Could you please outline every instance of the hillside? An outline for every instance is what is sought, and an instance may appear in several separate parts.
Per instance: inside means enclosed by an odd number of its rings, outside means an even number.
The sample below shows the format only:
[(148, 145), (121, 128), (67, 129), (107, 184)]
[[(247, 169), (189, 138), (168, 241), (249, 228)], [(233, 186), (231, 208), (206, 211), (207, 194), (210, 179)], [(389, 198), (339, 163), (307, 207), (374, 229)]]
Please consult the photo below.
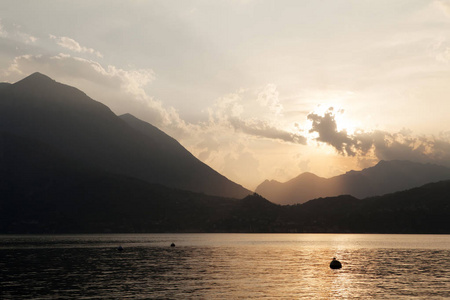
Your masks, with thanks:
[[(326, 179), (307, 172), (286, 183), (266, 182), (267, 191), (287, 197), (315, 199), (302, 204), (280, 206), (257, 194), (249, 195), (249, 191), (230, 181), (199, 161), (176, 141), (155, 127), (130, 115), (116, 116), (104, 105), (91, 99), (75, 88), (60, 84), (41, 74), (37, 73), (17, 83), (0, 85), (0, 233), (183, 232), (343, 232), (366, 233), (450, 233), (450, 180), (443, 181), (412, 188), (427, 182), (449, 178), (449, 169), (440, 166), (402, 161), (381, 162), (374, 167)], [(317, 194), (336, 194), (333, 197), (314, 196)], [(377, 197), (360, 196), (367, 194), (385, 194)]]
[(2, 133), (0, 137), (0, 194), (0, 233), (75, 233), (98, 232), (153, 232), (194, 231), (207, 229), (196, 224), (206, 224), (209, 219), (237, 200), (217, 197), (169, 188), (129, 177), (96, 170), (65, 158), (46, 145), (33, 140)]
[(307, 232), (379, 233), (450, 233), (450, 185), (450, 181), (442, 181), (403, 191), (360, 200), (350, 196), (343, 196), (315, 199), (302, 204), (285, 207), (281, 223), (291, 224), (290, 228), (285, 228), (284, 231)]
[(450, 181), (434, 183), (409, 190), (361, 200), (348, 195), (311, 200), (303, 204), (284, 206), (274, 204), (256, 194), (240, 199), (222, 198), (165, 187), (129, 177), (92, 169), (61, 156), (46, 145), (36, 141), (2, 133), (0, 139), (0, 233), (97, 233), (120, 232), (128, 233), (141, 232), (338, 232), (351, 233), (450, 233)]
[[(0, 132), (36, 141), (45, 145), (63, 157), (80, 164), (99, 171), (131, 177), (151, 183), (156, 183), (170, 187), (218, 196), (242, 198), (251, 192), (226, 178), (194, 157), (177, 142), (151, 125), (128, 116), (120, 118), (104, 105), (90, 98), (78, 89), (59, 83), (40, 73), (35, 73), (20, 81), (10, 85), (3, 85), (0, 89)], [(135, 130), (137, 122), (144, 130)]]
[(380, 161), (376, 166), (359, 171), (351, 171), (341, 175), (329, 178), (322, 178), (310, 173), (304, 173), (299, 176), (284, 183), (273, 181), (266, 181), (259, 185), (255, 191), (271, 201), (280, 204), (290, 204), (303, 203), (311, 199), (322, 197), (329, 197), (347, 194), (351, 195), (357, 198), (363, 198), (385, 194), (404, 190), (423, 185), (427, 183), (450, 179), (450, 168), (431, 164), (424, 164), (407, 161), (396, 161)]
[(450, 204), (450, 181), (436, 183), (406, 191), (374, 198), (360, 200), (350, 196), (344, 196), (315, 199), (303, 204), (291, 206), (278, 206), (255, 194), (240, 200), (216, 197), (168, 188), (121, 176), (89, 173), (87, 178), (81, 171), (74, 182), (73, 176), (69, 181), (59, 179), (60, 189), (39, 189), (27, 197), (20, 197), (10, 201), (4, 198), (0, 199), (0, 233), (96, 233), (121, 232), (125, 233), (146, 232), (188, 232), (307, 233), (429, 233), (450, 234)]

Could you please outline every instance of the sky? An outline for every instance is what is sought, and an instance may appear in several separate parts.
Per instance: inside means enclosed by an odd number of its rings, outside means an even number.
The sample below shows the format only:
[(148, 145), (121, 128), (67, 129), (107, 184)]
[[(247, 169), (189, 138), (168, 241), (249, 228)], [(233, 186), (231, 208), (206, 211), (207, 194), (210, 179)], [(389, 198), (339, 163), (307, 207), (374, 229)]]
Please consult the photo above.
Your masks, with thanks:
[(0, 81), (13, 83), (35, 72), (41, 72), (60, 82), (79, 88), (92, 98), (105, 104), (116, 114), (130, 113), (156, 126), (176, 139), (195, 156), (230, 179), (252, 190), (266, 179), (284, 182), (306, 172), (329, 177), (375, 165), (380, 160), (402, 159), (450, 166), (450, 0), (387, 0), (346, 1), (338, 0), (269, 1), (265, 0), (103, 1), (20, 1), (2, 0), (0, 4)]

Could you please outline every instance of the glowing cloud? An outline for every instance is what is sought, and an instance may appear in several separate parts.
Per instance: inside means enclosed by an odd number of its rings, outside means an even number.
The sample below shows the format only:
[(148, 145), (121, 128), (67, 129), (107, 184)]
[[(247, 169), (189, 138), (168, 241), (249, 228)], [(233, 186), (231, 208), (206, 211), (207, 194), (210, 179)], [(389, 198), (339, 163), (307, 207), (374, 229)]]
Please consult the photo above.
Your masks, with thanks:
[(97, 100), (101, 101), (118, 113), (124, 113), (128, 112), (134, 114), (139, 117), (149, 120), (156, 126), (165, 126), (173, 131), (185, 130), (185, 123), (180, 118), (175, 109), (171, 107), (164, 107), (162, 103), (154, 99), (146, 93), (145, 87), (153, 81), (155, 77), (154, 72), (150, 69), (143, 69), (125, 70), (111, 65), (104, 67), (98, 62), (65, 54), (59, 54), (54, 56), (44, 55), (24, 55), (15, 57), (12, 63), (4, 74), (6, 78), (10, 78), (14, 81), (32, 73), (38, 71), (47, 75), (53, 78), (59, 78), (62, 82), (66, 81), (75, 86), (84, 86), (83, 90)]
[(326, 143), (334, 147), (340, 154), (352, 156), (356, 155), (355, 150), (355, 143), (353, 139), (349, 137), (346, 130), (338, 131), (337, 125), (333, 111), (333, 107), (330, 107), (324, 116), (320, 116), (314, 113), (309, 114), (307, 118), (312, 121), (312, 127), (309, 132), (311, 133), (316, 132), (318, 133), (317, 141)]
[(104, 56), (99, 52), (91, 48), (84, 47), (80, 45), (77, 41), (68, 37), (58, 37), (50, 34), (50, 38), (56, 41), (57, 44), (62, 47), (78, 53), (86, 53), (93, 54), (100, 58)]
[(213, 107), (209, 109), (209, 113), (210, 125), (216, 124), (220, 124), (225, 127), (230, 127), (237, 131), (253, 136), (279, 140), (297, 144), (306, 144), (306, 138), (298, 133), (289, 131), (281, 128), (283, 107), (278, 98), (278, 92), (275, 85), (269, 84), (266, 86), (253, 91), (247, 90), (242, 90), (232, 94), (227, 95), (217, 100)]
[(365, 132), (361, 130), (352, 135), (348, 134), (345, 130), (338, 131), (334, 111), (331, 106), (323, 116), (311, 112), (307, 117), (312, 123), (311, 133), (316, 133), (319, 135), (314, 139), (320, 142), (325, 143), (335, 148), (338, 153), (345, 156), (371, 157), (381, 160), (390, 160), (399, 159), (423, 162), (431, 162), (446, 165), (450, 165), (450, 143), (448, 137), (446, 138), (444, 134), (440, 138), (430, 137), (414, 137), (409, 130), (403, 130), (397, 133), (390, 133), (378, 130), (371, 132)]

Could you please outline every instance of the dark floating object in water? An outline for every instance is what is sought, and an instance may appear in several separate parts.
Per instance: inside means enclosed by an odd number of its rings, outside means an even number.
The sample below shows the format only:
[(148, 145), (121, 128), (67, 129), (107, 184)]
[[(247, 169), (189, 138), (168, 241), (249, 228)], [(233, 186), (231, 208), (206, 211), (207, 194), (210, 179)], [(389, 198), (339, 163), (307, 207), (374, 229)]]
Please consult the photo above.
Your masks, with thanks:
[(122, 246), (118, 246), (117, 249), (117, 251), (123, 251), (123, 247)]
[(330, 264), (330, 268), (333, 269), (338, 269), (342, 268), (342, 264), (337, 260), (335, 259), (337, 258), (333, 258), (333, 259)]
[(175, 247), (175, 244), (173, 243), (169, 246), (174, 247)]

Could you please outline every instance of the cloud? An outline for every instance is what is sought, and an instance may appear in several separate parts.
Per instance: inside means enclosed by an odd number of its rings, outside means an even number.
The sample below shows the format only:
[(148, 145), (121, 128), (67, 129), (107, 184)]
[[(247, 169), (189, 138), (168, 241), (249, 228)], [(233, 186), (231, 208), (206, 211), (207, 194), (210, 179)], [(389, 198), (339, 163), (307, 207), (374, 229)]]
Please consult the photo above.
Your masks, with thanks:
[(15, 81), (37, 71), (47, 75), (59, 81), (78, 87), (95, 99), (105, 104), (118, 114), (129, 112), (157, 126), (163, 127), (174, 132), (186, 129), (186, 125), (173, 107), (166, 107), (159, 101), (148, 95), (145, 89), (155, 78), (154, 72), (150, 69), (140, 69), (126, 70), (110, 65), (105, 67), (95, 61), (64, 54), (59, 54), (54, 56), (46, 55), (24, 55), (16, 57), (3, 75)]
[(21, 32), (21, 36), (25, 43), (27, 44), (31, 43), (35, 43), (38, 39), (38, 38), (28, 34), (22, 33)]
[(345, 155), (354, 156), (355, 154), (355, 147), (354, 142), (347, 134), (346, 130), (338, 131), (334, 113), (331, 106), (328, 111), (322, 116), (314, 113), (310, 113), (307, 117), (307, 119), (312, 121), (312, 128), (310, 129), (310, 133), (317, 132), (319, 136), (315, 139), (320, 142), (326, 143), (332, 146), (336, 149), (338, 153)]
[(272, 126), (267, 122), (262, 120), (253, 119), (249, 120), (242, 120), (238, 118), (229, 118), (228, 121), (231, 126), (236, 130), (241, 131), (249, 135), (254, 136), (280, 140), (293, 143), (301, 144), (306, 145), (306, 138), (303, 136), (276, 128)]
[(218, 142), (217, 137), (211, 134), (204, 134), (203, 136), (203, 140), (200, 142), (196, 144), (196, 148), (200, 150), (197, 151), (199, 152), (198, 157), (200, 160), (204, 161), (208, 160), (212, 152), (217, 151), (219, 151), (222, 145)]
[(344, 130), (338, 131), (334, 112), (333, 108), (329, 108), (322, 116), (315, 113), (310, 113), (307, 118), (312, 122), (312, 127), (309, 132), (317, 134), (316, 140), (334, 147), (338, 153), (344, 156), (357, 156), (362, 162), (372, 157), (381, 160), (391, 160), (398, 159), (422, 162), (430, 162), (445, 165), (450, 165), (450, 140), (446, 134), (442, 134), (440, 138), (422, 136), (422, 137), (413, 136), (410, 130), (404, 129), (397, 133), (390, 133), (378, 130), (371, 132), (357, 131), (353, 134), (349, 134)]
[[(208, 110), (209, 114), (209, 126), (219, 125), (225, 127), (232, 128), (247, 135), (272, 139), (298, 144), (306, 144), (306, 138), (298, 133), (298, 128), (293, 124), (294, 129), (290, 131), (283, 129), (287, 126), (282, 125), (283, 119), (282, 113), (283, 109), (278, 97), (278, 92), (275, 85), (269, 84), (266, 86), (253, 90), (241, 90), (235, 93), (229, 94), (217, 100), (215, 104)], [(258, 115), (258, 118), (253, 117)]]
[(110, 65), (105, 68), (98, 62), (61, 53), (55, 56), (45, 55), (24, 55), (15, 57), (7, 72), (10, 75), (14, 74), (27, 75), (34, 72), (39, 71), (50, 76), (53, 75), (58, 78), (81, 78), (87, 81), (111, 88), (115, 88), (119, 87), (138, 98), (143, 97), (143, 92), (142, 87), (154, 80), (154, 75), (153, 71), (148, 69), (128, 70), (121, 69)]
[(373, 146), (374, 153), (377, 158), (385, 160), (402, 159), (427, 163), (434, 163), (450, 166), (450, 142), (447, 140), (440, 139), (433, 137), (417, 137), (406, 135), (406, 136), (400, 133), (390, 134), (383, 132), (377, 132)]
[(7, 38), (12, 40), (15, 42), (19, 42), (27, 44), (31, 44), (37, 42), (38, 38), (27, 33), (23, 32), (20, 30), (20, 26), (15, 25), (11, 31), (7, 31), (4, 27), (2, 23), (2, 20), (0, 18), (0, 38)]
[(53, 35), (49, 35), (51, 39), (55, 40), (58, 45), (62, 47), (78, 53), (86, 53), (95, 55), (100, 58), (104, 57), (101, 53), (91, 48), (84, 47), (80, 45), (77, 41), (68, 37), (58, 37)]
[(283, 105), (280, 103), (279, 98), (279, 93), (275, 84), (268, 84), (263, 90), (259, 92), (257, 97), (257, 101), (261, 106), (266, 107), (272, 112), (276, 115), (278, 115), (282, 113), (283, 109)]
[(206, 110), (208, 114), (208, 121), (196, 124), (189, 124), (190, 131), (184, 136), (180, 140), (194, 155), (232, 180), (236, 181), (250, 188), (257, 185), (269, 176), (276, 176), (274, 165), (279, 169), (284, 169), (284, 174), (292, 175), (297, 166), (291, 162), (287, 165), (282, 163), (281, 157), (289, 155), (285, 150), (298, 147), (306, 144), (306, 139), (302, 134), (300, 127), (290, 123), (283, 115), (284, 109), (279, 97), (276, 85), (271, 84), (254, 88), (241, 89), (216, 99), (215, 103)]

